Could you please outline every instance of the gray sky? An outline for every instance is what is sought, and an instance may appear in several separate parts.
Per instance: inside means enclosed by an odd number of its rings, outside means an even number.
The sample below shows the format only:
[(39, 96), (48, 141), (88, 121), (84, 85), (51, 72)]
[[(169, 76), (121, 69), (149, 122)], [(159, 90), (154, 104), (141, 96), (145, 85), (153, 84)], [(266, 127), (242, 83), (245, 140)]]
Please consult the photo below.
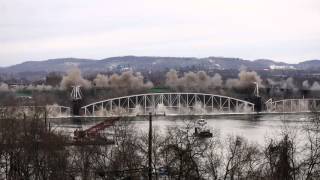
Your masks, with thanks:
[(237, 57), (248, 59), (266, 58), (293, 63), (305, 60), (320, 58), (320, 0), (314, 0), (126, 0), (11, 0), (0, 0), (0, 66), (6, 66), (30, 60), (43, 60), (52, 58), (71, 57), (100, 59), (105, 57), (129, 55), (168, 56), (188, 56), (199, 57), (214, 56)]

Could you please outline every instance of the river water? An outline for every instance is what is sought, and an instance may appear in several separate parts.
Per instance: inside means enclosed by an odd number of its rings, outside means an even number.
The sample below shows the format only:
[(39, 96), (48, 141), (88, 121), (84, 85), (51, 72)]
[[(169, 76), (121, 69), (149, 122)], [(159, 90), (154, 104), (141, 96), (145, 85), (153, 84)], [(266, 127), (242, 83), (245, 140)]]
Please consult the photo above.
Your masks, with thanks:
[[(221, 138), (223, 138), (229, 135), (240, 135), (252, 142), (256, 142), (263, 145), (266, 139), (275, 137), (281, 133), (285, 129), (289, 130), (298, 134), (302, 134), (300, 131), (305, 124), (309, 122), (308, 120), (309, 114), (273, 115), (269, 114), (267, 115), (234, 115), (203, 117), (198, 116), (190, 117), (169, 117), (163, 116), (153, 117), (153, 127), (161, 133), (165, 133), (168, 128), (175, 126), (184, 126), (191, 121), (194, 121), (201, 118), (205, 119), (207, 123), (207, 127), (219, 133)], [(88, 118), (84, 119), (69, 119), (51, 120), (52, 128), (61, 131), (66, 134), (72, 135), (74, 130), (79, 129), (86, 129), (104, 120), (100, 118)], [(149, 126), (148, 121), (148, 117), (135, 117), (129, 119), (137, 132), (140, 133), (147, 132)]]

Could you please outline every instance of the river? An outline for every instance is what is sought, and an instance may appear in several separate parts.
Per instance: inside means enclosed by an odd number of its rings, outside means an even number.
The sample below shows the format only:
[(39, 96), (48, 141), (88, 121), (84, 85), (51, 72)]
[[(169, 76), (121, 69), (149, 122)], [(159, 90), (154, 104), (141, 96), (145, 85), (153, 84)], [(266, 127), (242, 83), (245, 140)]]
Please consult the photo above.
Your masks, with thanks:
[[(280, 134), (285, 129), (292, 131), (299, 135), (302, 128), (308, 122), (308, 114), (274, 115), (269, 114), (267, 115), (234, 115), (202, 117), (198, 116), (192, 117), (169, 117), (163, 116), (153, 117), (153, 127), (161, 133), (165, 133), (168, 127), (179, 126), (183, 126), (187, 123), (201, 118), (205, 119), (207, 123), (207, 127), (219, 133), (222, 138), (226, 137), (229, 135), (239, 135), (248, 139), (249, 141), (263, 144), (267, 138), (274, 137)], [(77, 119), (79, 120), (69, 119), (51, 120), (52, 128), (67, 134), (72, 135), (74, 130), (81, 128), (86, 129), (104, 120), (100, 118), (87, 118), (85, 119)], [(135, 117), (129, 119), (137, 132), (139, 133), (147, 131), (149, 126), (148, 121), (148, 117)]]

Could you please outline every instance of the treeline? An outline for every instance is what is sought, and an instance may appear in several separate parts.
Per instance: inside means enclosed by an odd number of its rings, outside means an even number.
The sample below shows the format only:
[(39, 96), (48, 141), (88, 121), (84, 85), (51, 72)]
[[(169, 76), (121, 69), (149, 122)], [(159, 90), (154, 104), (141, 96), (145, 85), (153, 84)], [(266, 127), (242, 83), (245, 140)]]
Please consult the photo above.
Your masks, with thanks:
[(105, 72), (98, 74), (84, 74), (77, 68), (68, 70), (67, 74), (63, 74), (51, 72), (42, 81), (36, 82), (29, 82), (25, 84), (4, 82), (0, 81), (0, 106), (10, 106), (13, 98), (20, 102), (19, 105), (50, 105), (57, 104), (67, 106), (72, 106), (71, 102), (70, 93), (73, 86), (80, 85), (84, 96), (82, 103), (84, 105), (106, 99), (136, 94), (140, 94), (157, 91), (162, 88), (167, 92), (195, 92), (225, 95), (241, 99), (252, 100), (254, 95), (255, 83), (259, 83), (259, 93), (263, 101), (267, 101), (271, 96), (273, 99), (306, 98), (314, 98), (319, 96), (320, 86), (319, 79), (302, 76), (299, 78), (286, 77), (281, 76), (273, 77), (266, 76), (261, 72), (258, 73), (254, 71), (244, 70), (222, 73), (225, 71), (209, 72), (200, 70), (196, 71), (183, 71), (169, 70), (165, 71), (144, 73), (129, 71), (119, 73)]
[[(185, 121), (184, 126), (175, 126), (167, 129), (165, 133), (154, 130), (153, 137), (152, 161), (153, 179), (189, 179), (238, 180), (243, 179), (256, 180), (260, 179), (271, 180), (320, 179), (320, 125), (319, 117), (316, 113), (311, 119), (312, 121), (301, 130), (306, 138), (300, 141), (292, 134), (285, 130), (279, 136), (266, 140), (264, 147), (239, 136), (229, 136), (223, 139), (219, 136), (218, 131), (214, 131), (213, 137), (208, 139), (202, 139), (193, 135), (195, 125), (193, 121)], [(39, 108), (31, 117), (1, 109), (0, 120), (0, 179), (24, 180), (77, 179), (109, 179), (147, 179), (148, 163), (148, 138), (147, 133), (137, 132), (136, 128), (128, 120), (121, 120), (114, 127), (115, 136), (113, 145), (89, 145), (81, 142), (71, 143), (71, 139), (50, 128), (49, 122), (45, 117), (46, 113)]]

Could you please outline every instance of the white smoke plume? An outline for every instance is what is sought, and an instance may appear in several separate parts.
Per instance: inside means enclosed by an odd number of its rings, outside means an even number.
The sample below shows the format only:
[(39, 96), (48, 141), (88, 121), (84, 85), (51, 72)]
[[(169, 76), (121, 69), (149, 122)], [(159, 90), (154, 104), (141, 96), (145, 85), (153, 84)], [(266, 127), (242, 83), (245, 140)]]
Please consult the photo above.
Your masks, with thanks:
[(320, 91), (320, 85), (316, 80), (310, 88), (311, 91)]
[(179, 82), (179, 78), (176, 70), (171, 69), (170, 71), (166, 73), (166, 80), (165, 84), (170, 87), (174, 88), (178, 87), (180, 83)]
[(308, 80), (304, 80), (306, 81), (303, 81), (302, 86), (304, 89), (309, 89), (310, 87), (310, 85)]
[(61, 89), (68, 89), (74, 86), (78, 85), (86, 89), (89, 89), (91, 86), (91, 82), (87, 80), (82, 77), (80, 69), (75, 67), (69, 70), (66, 76), (63, 76), (62, 80), (60, 85)]
[(96, 87), (110, 87), (109, 82), (109, 76), (100, 74), (97, 74), (97, 75), (93, 82), (94, 82), (94, 83)]
[(267, 78), (267, 83), (272, 86), (279, 84), (275, 81), (269, 78)]
[(10, 91), (8, 84), (4, 83), (0, 83), (0, 92), (6, 92)]
[(238, 79), (228, 79), (226, 82), (226, 87), (232, 89), (232, 88), (239, 89), (245, 89), (250, 87), (254, 87), (254, 83), (257, 82), (261, 87), (262, 81), (262, 80), (260, 76), (254, 71), (250, 71), (250, 72), (245, 70), (241, 70), (239, 74), (238, 75)]
[(94, 80), (94, 84), (98, 87), (103, 88), (108, 88), (118, 90), (116, 91), (126, 92), (138, 90), (148, 89), (153, 87), (153, 83), (149, 81), (148, 82), (144, 82), (144, 78), (142, 74), (138, 72), (136, 73), (131, 72), (133, 71), (126, 71), (119, 75), (118, 74), (114, 74), (110, 76), (98, 74)]
[(294, 84), (294, 79), (291, 77), (288, 78), (284, 81), (281, 82), (281, 88), (286, 89), (292, 89), (292, 90), (296, 89), (295, 82)]
[(306, 81), (303, 81), (302, 86), (305, 90), (306, 89), (313, 91), (319, 91), (320, 89), (320, 85), (316, 80), (312, 85), (312, 87), (310, 84), (308, 80), (304, 80)]
[(212, 83), (213, 87), (219, 87), (220, 88), (222, 86), (223, 82), (222, 78), (220, 74), (216, 73), (212, 78)]
[(166, 80), (165, 84), (170, 87), (176, 90), (195, 91), (206, 91), (210, 89), (222, 88), (221, 87), (223, 82), (221, 76), (218, 74), (216, 74), (212, 77), (207, 75), (206, 72), (202, 71), (198, 71), (197, 73), (191, 72), (186, 73), (181, 77), (178, 76), (178, 71), (174, 70), (171, 69), (166, 75)]
[[(267, 78), (268, 84), (269, 84), (273, 86), (278, 86), (279, 88), (286, 89), (297, 89), (296, 85), (295, 84), (294, 79), (291, 77), (290, 77), (285, 80), (275, 81), (271, 79)], [(308, 81), (306, 80), (307, 81), (303, 81), (302, 86), (305, 88), (309, 88), (310, 86)]]

